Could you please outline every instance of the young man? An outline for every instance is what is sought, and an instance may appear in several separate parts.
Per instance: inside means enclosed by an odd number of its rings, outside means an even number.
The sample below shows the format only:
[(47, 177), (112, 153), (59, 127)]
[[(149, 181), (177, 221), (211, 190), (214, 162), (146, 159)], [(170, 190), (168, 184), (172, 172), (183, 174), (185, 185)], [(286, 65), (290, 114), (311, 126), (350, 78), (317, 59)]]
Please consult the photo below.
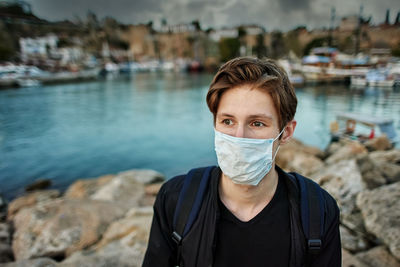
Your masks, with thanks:
[(274, 160), (280, 146), (286, 143), (292, 138), (296, 125), (294, 118), (297, 104), (297, 98), (284, 70), (270, 60), (261, 60), (250, 58), (236, 58), (223, 65), (213, 79), (207, 97), (207, 104), (214, 116), (215, 136), (215, 148), (219, 166), (211, 171), (209, 183), (195, 221), (189, 232), (177, 244), (172, 237), (174, 230), (174, 215), (180, 193), (186, 176), (178, 176), (165, 183), (158, 194), (154, 207), (154, 214), (148, 247), (143, 264), (144, 267), (169, 266), (203, 267), (214, 266), (244, 267), (287, 266), (341, 266), (341, 250), (339, 228), (339, 211), (335, 201), (328, 193), (322, 190), (323, 208), (323, 232), (318, 253), (310, 253), (302, 226), (302, 218), (299, 187), (289, 175), (275, 165)]

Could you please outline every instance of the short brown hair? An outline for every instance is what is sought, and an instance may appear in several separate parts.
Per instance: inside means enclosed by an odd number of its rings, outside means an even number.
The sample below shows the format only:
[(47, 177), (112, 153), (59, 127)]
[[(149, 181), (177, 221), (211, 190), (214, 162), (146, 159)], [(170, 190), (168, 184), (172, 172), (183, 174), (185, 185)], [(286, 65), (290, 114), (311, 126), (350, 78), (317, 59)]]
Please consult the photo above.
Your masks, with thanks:
[(214, 123), (222, 93), (232, 88), (246, 84), (250, 85), (254, 88), (262, 89), (269, 93), (274, 103), (278, 116), (280, 131), (294, 118), (297, 105), (297, 100), (294, 89), (288, 78), (288, 76), (283, 68), (278, 65), (275, 61), (268, 59), (259, 59), (247, 57), (241, 57), (230, 60), (222, 66), (214, 77), (209, 88), (207, 95), (207, 104), (214, 117)]

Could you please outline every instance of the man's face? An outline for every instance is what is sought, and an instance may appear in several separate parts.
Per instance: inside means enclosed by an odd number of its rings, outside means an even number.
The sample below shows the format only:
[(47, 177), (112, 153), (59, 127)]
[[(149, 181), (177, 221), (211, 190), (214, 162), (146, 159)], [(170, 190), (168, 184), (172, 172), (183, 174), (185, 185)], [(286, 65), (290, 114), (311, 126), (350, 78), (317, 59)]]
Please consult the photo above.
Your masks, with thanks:
[(216, 116), (215, 127), (217, 131), (236, 137), (262, 139), (274, 138), (278, 136), (279, 132), (279, 125), (277, 112), (275, 109), (271, 96), (266, 92), (259, 89), (251, 89), (251, 87), (247, 85), (243, 85), (228, 90), (224, 92), (220, 100)]

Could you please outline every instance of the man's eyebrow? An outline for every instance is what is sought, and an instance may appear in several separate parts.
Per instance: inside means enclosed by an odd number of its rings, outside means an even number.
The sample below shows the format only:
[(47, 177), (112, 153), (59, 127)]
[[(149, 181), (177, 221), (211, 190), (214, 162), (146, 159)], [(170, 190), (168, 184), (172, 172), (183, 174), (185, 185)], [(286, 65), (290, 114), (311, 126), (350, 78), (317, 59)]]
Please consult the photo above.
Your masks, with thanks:
[(233, 115), (226, 113), (217, 113), (217, 117), (223, 116), (224, 117), (235, 117)]
[(258, 114), (254, 114), (249, 116), (249, 118), (261, 118), (269, 120), (273, 120), (272, 116), (266, 114), (260, 113)]
[[(253, 119), (256, 118), (261, 118), (269, 120), (273, 121), (271, 120), (273, 120), (272, 116), (266, 114), (260, 113), (258, 114), (254, 114), (249, 116), (249, 118)], [(216, 117), (234, 117), (234, 116), (228, 113), (220, 113), (216, 115), (218, 116)]]

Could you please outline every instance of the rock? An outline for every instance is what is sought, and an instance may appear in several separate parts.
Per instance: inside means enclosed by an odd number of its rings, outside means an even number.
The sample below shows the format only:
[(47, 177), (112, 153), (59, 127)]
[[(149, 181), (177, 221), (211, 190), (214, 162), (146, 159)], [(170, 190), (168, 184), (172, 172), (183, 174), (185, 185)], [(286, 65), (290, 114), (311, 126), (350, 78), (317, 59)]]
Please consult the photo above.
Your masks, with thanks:
[(367, 150), (363, 145), (358, 142), (354, 141), (338, 149), (335, 153), (328, 157), (325, 161), (326, 164), (331, 165), (340, 161), (348, 159), (352, 159), (359, 155), (367, 154)]
[(398, 149), (391, 149), (393, 150), (385, 151), (375, 151), (370, 153), (370, 156), (372, 160), (377, 161), (381, 161), (400, 164), (400, 150)]
[(347, 228), (357, 233), (357, 234), (367, 238), (369, 240), (374, 239), (374, 238), (369, 235), (368, 234), (365, 228), (362, 215), (358, 208), (356, 206), (351, 214), (341, 214), (341, 223)]
[(394, 183), (400, 181), (400, 150), (396, 149), (391, 149), (393, 150), (385, 151), (375, 151), (370, 153), (370, 157), (381, 173), (385, 178), (387, 181), (387, 183)]
[(7, 215), (8, 202), (7, 204), (7, 202), (1, 193), (0, 194), (0, 222), (5, 220)]
[(281, 147), (278, 154), (277, 153), (276, 161), (279, 166), (287, 171), (293, 171), (298, 172), (306, 176), (316, 171), (323, 166), (323, 162), (319, 157), (323, 157), (323, 152), (317, 148), (312, 147), (303, 145), (299, 140), (293, 140)]
[(367, 188), (363, 180), (355, 159), (350, 160), (344, 160), (328, 166), (313, 174), (310, 177), (321, 185), (325, 189), (336, 199), (341, 211), (341, 217), (351, 216), (352, 213), (356, 212), (355, 198), (358, 193)]
[(150, 228), (151, 223), (153, 214), (153, 209), (150, 205), (149, 207), (135, 208), (131, 209), (124, 218), (114, 222), (109, 226), (104, 234), (102, 240), (95, 246), (98, 248), (104, 247), (106, 244), (110, 243), (115, 240), (121, 239), (128, 236), (130, 236), (135, 239), (130, 241), (133, 243), (141, 242), (142, 244), (146, 244), (149, 236)]
[(359, 261), (364, 262), (367, 266), (372, 267), (380, 267), (385, 266), (396, 267), (400, 267), (400, 263), (387, 251), (386, 247), (382, 246), (378, 246), (370, 250), (356, 254), (355, 256)]
[(365, 142), (365, 145), (369, 151), (390, 150), (393, 146), (392, 144), (385, 134), (381, 136), (377, 137), (369, 140)]
[(58, 266), (57, 262), (49, 258), (36, 258), (38, 259), (27, 260), (23, 260), (15, 262), (8, 263), (3, 265), (0, 265), (2, 267), (56, 267)]
[(25, 187), (25, 191), (30, 192), (30, 191), (41, 190), (45, 189), (51, 186), (52, 183), (50, 179), (40, 179), (35, 181), (29, 185)]
[(11, 247), (11, 228), (9, 224), (7, 223), (0, 223), (0, 263), (8, 262), (13, 260), (14, 259), (13, 254)]
[(78, 180), (75, 182), (70, 186), (69, 187), (65, 193), (65, 198), (76, 199), (85, 199), (89, 198), (102, 187), (106, 184), (110, 182), (115, 176), (116, 175), (106, 175), (98, 178), (94, 178), (81, 180)]
[(27, 195), (18, 198), (14, 200), (9, 204), (8, 209), (8, 220), (12, 220), (15, 214), (21, 209), (33, 206), (39, 203), (47, 202), (59, 197), (61, 193), (57, 190), (45, 190), (43, 191), (39, 191), (27, 194)]
[(344, 249), (342, 249), (342, 267), (367, 267), (369, 266), (365, 264), (359, 260), (354, 256), (350, 253)]
[(60, 266), (65, 267), (82, 266), (86, 267), (109, 266), (130, 266), (137, 267), (141, 266), (147, 246), (147, 244), (153, 212), (151, 207), (145, 208), (135, 208), (130, 210), (125, 217), (111, 224), (105, 232), (101, 241), (89, 251), (80, 251), (75, 253), (63, 261)]
[(345, 145), (346, 144), (344, 144), (340, 142), (331, 142), (325, 150), (325, 156), (328, 157), (335, 153), (341, 148)]
[(124, 245), (118, 242), (114, 242), (109, 244), (105, 247), (99, 251), (90, 250), (88, 251), (80, 251), (75, 253), (68, 258), (64, 261), (59, 264), (58, 267), (108, 267), (112, 266), (125, 267), (141, 267), (143, 259), (143, 255), (142, 251), (144, 248), (137, 244)]
[(153, 170), (148, 169), (145, 169), (141, 170), (131, 170), (119, 173), (117, 176), (122, 178), (131, 179), (135, 180), (137, 182), (145, 185), (165, 181), (165, 176), (160, 173)]
[(14, 217), (14, 222), (15, 232), (12, 245), (15, 257), (18, 260), (39, 257), (63, 258), (78, 250), (84, 249), (98, 241), (111, 222), (123, 216), (125, 210), (117, 205), (108, 202), (89, 200), (82, 201), (69, 199), (58, 199), (45, 203), (40, 203), (33, 207), (20, 210)]
[(4, 263), (8, 262), (13, 261), (14, 257), (13, 258), (13, 253), (10, 245), (9, 244), (1, 243), (0, 241), (0, 265), (1, 267), (1, 263)]
[[(120, 207), (124, 207), (126, 211), (130, 208), (140, 206), (142, 200), (144, 199), (145, 195), (144, 185), (142, 183), (138, 183), (134, 177), (127, 175), (117, 175), (109, 182), (103, 186), (98, 189), (94, 194), (90, 196), (90, 199), (97, 200), (107, 201), (112, 202)], [(118, 202), (118, 204), (115, 203)]]
[(362, 154), (357, 157), (357, 163), (363, 179), (368, 189), (372, 189), (380, 186), (386, 184), (386, 180), (381, 173), (381, 172), (374, 162), (371, 159), (368, 154)]
[(369, 243), (367, 239), (363, 237), (363, 235), (350, 230), (342, 226), (340, 226), (340, 230), (342, 247), (347, 250), (353, 252), (363, 251), (369, 248)]
[(9, 244), (11, 244), (11, 228), (9, 224), (7, 223), (0, 223), (0, 243)]
[(388, 184), (389, 183), (394, 183), (400, 181), (400, 165), (382, 161), (377, 161), (376, 164), (383, 175), (386, 179)]
[(140, 206), (153, 206), (156, 198), (156, 196), (161, 187), (163, 183), (153, 183), (155, 184), (150, 184), (145, 186), (145, 194), (144, 198), (140, 201)]
[(156, 196), (160, 189), (163, 184), (164, 183), (153, 183), (155, 184), (146, 185), (145, 188), (145, 192), (147, 195)]
[(65, 195), (66, 198), (78, 199), (82, 199), (86, 198), (96, 200), (101, 200), (113, 202), (118, 202), (119, 205), (127, 210), (133, 207), (144, 205), (150, 205), (154, 202), (154, 198), (145, 197), (145, 191), (144, 186), (164, 179), (160, 173), (150, 170), (132, 170), (130, 171), (122, 172), (114, 176), (104, 176), (97, 179), (83, 180), (75, 182), (67, 191)]
[(314, 156), (300, 153), (300, 154), (296, 155), (290, 162), (289, 161), (286, 168), (292, 171), (300, 173), (303, 175), (308, 176), (322, 168), (325, 164), (320, 159)]
[(391, 253), (398, 259), (400, 259), (400, 229), (399, 225), (400, 219), (400, 182), (398, 182), (393, 184), (380, 187), (373, 190), (367, 190), (358, 194), (357, 199), (357, 205), (361, 211), (367, 231), (371, 233), (381, 240), (390, 250)]

